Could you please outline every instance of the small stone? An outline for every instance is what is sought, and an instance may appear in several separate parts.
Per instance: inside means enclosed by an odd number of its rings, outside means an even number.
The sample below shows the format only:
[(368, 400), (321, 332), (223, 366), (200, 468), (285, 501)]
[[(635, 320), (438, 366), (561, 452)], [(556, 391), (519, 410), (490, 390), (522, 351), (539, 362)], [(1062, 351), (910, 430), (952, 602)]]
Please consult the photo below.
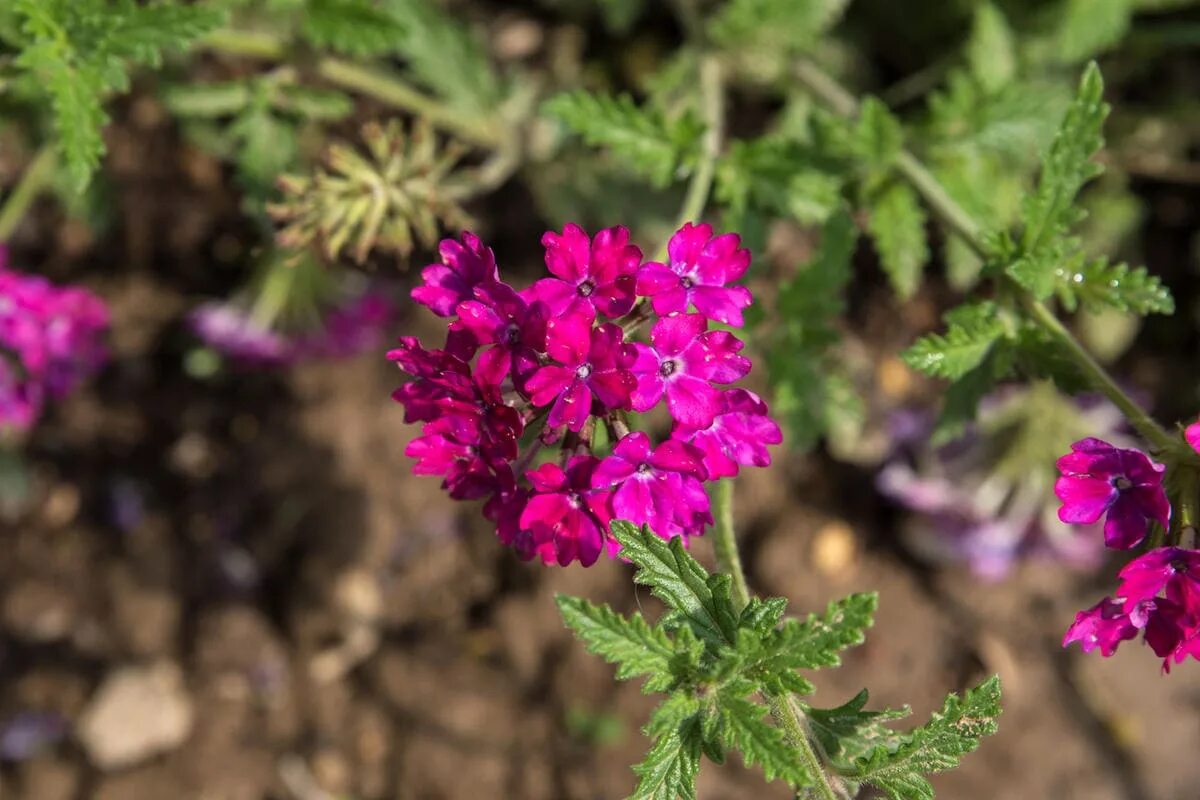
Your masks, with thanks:
[(184, 688), (182, 671), (175, 663), (163, 661), (146, 667), (122, 667), (109, 674), (97, 691), (78, 724), (78, 737), (93, 764), (103, 770), (114, 770), (133, 765), (178, 747), (190, 734), (194, 715), (191, 701)]
[(814, 566), (823, 574), (832, 577), (846, 577), (852, 569), (856, 558), (856, 544), (854, 532), (844, 521), (832, 521), (822, 526), (816, 533), (812, 547), (812, 558)]

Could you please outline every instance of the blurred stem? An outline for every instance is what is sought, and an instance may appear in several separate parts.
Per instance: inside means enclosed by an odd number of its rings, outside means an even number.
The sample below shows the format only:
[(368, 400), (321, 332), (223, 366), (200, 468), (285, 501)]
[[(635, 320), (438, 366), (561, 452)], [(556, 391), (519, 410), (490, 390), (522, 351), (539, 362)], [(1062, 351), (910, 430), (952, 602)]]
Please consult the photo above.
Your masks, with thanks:
[[(397, 75), (384, 69), (358, 64), (345, 59), (329, 56), (319, 56), (312, 65), (315, 74), (332, 84), (370, 97), (428, 120), (432, 124), (470, 143), (486, 149), (498, 149), (506, 144), (509, 136), (504, 126), (482, 118), (462, 113), (414, 88)], [(284, 40), (267, 33), (223, 29), (211, 33), (202, 40), (201, 45), (215, 52), (274, 61), (284, 61), (291, 56)]]
[(732, 505), (733, 481), (729, 478), (716, 481), (712, 497), (713, 514), (715, 522), (714, 538), (713, 542), (716, 560), (720, 570), (732, 577), (733, 600), (739, 611), (750, 602), (750, 594), (737, 546), (733, 524)]
[[(1176, 439), (1146, 413), (1116, 382), (1071, 333), (1048, 307), (1022, 287), (1013, 284), (1010, 288), (1021, 298), (1021, 304), (1036, 323), (1061, 345), (1063, 351), (1087, 377), (1094, 388), (1106, 395), (1125, 415), (1129, 421), (1156, 451), (1169, 451), (1179, 448)], [(909, 151), (901, 150), (894, 163), (897, 172), (913, 186), (940, 221), (985, 260), (990, 256), (983, 242), (983, 228), (949, 194), (933, 174)], [(811, 62), (802, 59), (795, 67), (794, 74), (800, 84), (835, 113), (847, 117), (856, 117), (859, 105), (857, 99)]]
[[(713, 545), (718, 571), (732, 578), (732, 597), (735, 609), (739, 612), (749, 603), (751, 596), (738, 550), (732, 512), (732, 478), (716, 481), (712, 498), (714, 520)], [(844, 800), (846, 792), (835, 789), (814, 748), (803, 715), (789, 695), (767, 696), (770, 711), (776, 723), (799, 754), (808, 774), (812, 776), (814, 783), (812, 789), (820, 800)]]
[(21, 178), (0, 209), (0, 242), (7, 241), (11, 236), (40, 192), (48, 186), (53, 178), (56, 156), (53, 145), (47, 144), (41, 148), (26, 168)]

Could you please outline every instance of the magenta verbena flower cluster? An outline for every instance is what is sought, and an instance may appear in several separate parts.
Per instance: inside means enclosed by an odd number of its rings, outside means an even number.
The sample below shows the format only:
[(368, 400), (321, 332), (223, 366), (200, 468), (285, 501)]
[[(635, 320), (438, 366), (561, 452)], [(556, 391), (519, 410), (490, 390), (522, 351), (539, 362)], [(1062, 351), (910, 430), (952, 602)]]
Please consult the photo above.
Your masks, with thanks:
[(0, 429), (29, 429), (40, 416), (48, 399), (63, 399), (85, 379), (99, 370), (108, 357), (102, 338), (110, 322), (107, 307), (101, 299), (86, 289), (74, 286), (58, 286), (39, 276), (23, 274), (8, 268), (6, 249), (0, 245)]
[(194, 309), (188, 318), (192, 330), (205, 344), (234, 361), (247, 366), (282, 366), (314, 358), (338, 358), (351, 356), (378, 347), (384, 339), (384, 330), (395, 318), (397, 308), (387, 293), (375, 287), (370, 286), (358, 291), (346, 292), (310, 326), (296, 330), (288, 330), (259, 318), (251, 307), (237, 300), (206, 302)]
[[(525, 559), (592, 565), (603, 551), (613, 556), (619, 548), (608, 527), (613, 518), (644, 524), (663, 538), (699, 535), (713, 521), (705, 483), (738, 474), (739, 467), (770, 464), (768, 447), (783, 440), (780, 429), (756, 394), (730, 386), (751, 371), (740, 340), (727, 330), (710, 330), (711, 321), (739, 327), (752, 298), (746, 287), (731, 285), (745, 274), (751, 257), (736, 234), (715, 235), (710, 225), (687, 223), (670, 238), (667, 263), (646, 262), (624, 227), (607, 228), (591, 236), (574, 223), (542, 237), (549, 276), (520, 291), (501, 280), (493, 252), (471, 233), (440, 243), (441, 263), (427, 267), (411, 297), (448, 321), (444, 347), (428, 351), (413, 337), (404, 337), (388, 357), (416, 379), (398, 388), (393, 397), (405, 407), (405, 421), (425, 423), (421, 433), (407, 448), (417, 474), (442, 476), (450, 497), (463, 500), (487, 498), (483, 514), (497, 526), (497, 536)], [(641, 430), (632, 430), (630, 412), (646, 413), (664, 403), (673, 423), (668, 437), (658, 443)], [(649, 325), (648, 344), (631, 338), (642, 325)], [(606, 453), (597, 434), (600, 424), (613, 447)]]
[[(1200, 660), (1200, 550), (1179, 546), (1154, 547), (1131, 561), (1120, 571), (1117, 592), (1078, 614), (1064, 637), (1064, 646), (1078, 641), (1085, 653), (1097, 649), (1106, 657), (1115, 653), (1120, 643), (1140, 636), (1163, 661), (1163, 671), (1191, 656)], [(1057, 461), (1061, 475), (1054, 489), (1062, 504), (1058, 513), (1063, 522), (1089, 524), (1103, 520), (1105, 544), (1112, 549), (1130, 550), (1144, 543), (1152, 522), (1169, 531), (1172, 511), (1163, 483), (1165, 468), (1138, 450), (1120, 448), (1091, 437), (1074, 443), (1072, 451)], [(1200, 422), (1187, 429), (1186, 437), (1191, 446), (1200, 452)]]

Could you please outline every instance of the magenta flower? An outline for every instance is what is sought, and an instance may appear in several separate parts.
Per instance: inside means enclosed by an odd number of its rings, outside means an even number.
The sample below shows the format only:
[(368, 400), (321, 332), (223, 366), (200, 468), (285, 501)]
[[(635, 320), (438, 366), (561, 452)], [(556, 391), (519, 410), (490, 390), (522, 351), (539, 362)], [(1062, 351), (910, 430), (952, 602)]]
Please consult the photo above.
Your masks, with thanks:
[(730, 383), (743, 377), (751, 368), (749, 360), (737, 354), (743, 345), (735, 336), (723, 331), (706, 332), (707, 320), (700, 314), (673, 314), (658, 321), (651, 332), (651, 346), (635, 345), (638, 357), (631, 368), (638, 378), (637, 387), (632, 396), (633, 409), (640, 412), (650, 410), (666, 395), (668, 407), (673, 418), (682, 425), (698, 428), (709, 426), (720, 407), (720, 392), (711, 383)]
[(1066, 648), (1073, 642), (1079, 642), (1084, 653), (1099, 648), (1103, 657), (1109, 657), (1114, 654), (1120, 642), (1135, 638), (1139, 630), (1122, 610), (1122, 604), (1106, 597), (1090, 609), (1078, 612), (1074, 622), (1068, 629), (1061, 645)]
[(611, 515), (607, 506), (612, 491), (592, 488), (593, 477), (600, 460), (592, 456), (580, 455), (570, 459), (565, 470), (553, 463), (547, 463), (526, 474), (536, 493), (530, 498), (519, 520), (520, 528), (529, 530), (534, 541), (553, 541), (558, 563), (564, 566), (577, 559), (584, 567), (593, 564), (604, 548)]
[(108, 309), (102, 300), (87, 290), (73, 286), (58, 286), (39, 276), (27, 275), (7, 269), (7, 250), (0, 245), (0, 427), (23, 429), (31, 427), (40, 415), (47, 398), (61, 399), (101, 368), (108, 355), (102, 339), (109, 323)]
[(768, 414), (767, 406), (758, 395), (743, 389), (732, 389), (722, 392), (719, 397), (717, 412), (709, 426), (701, 429), (678, 425), (671, 435), (696, 447), (703, 455), (703, 462), (709, 481), (737, 475), (741, 466), (766, 467), (772, 462), (767, 446), (782, 443), (782, 429)]
[(1185, 428), (1184, 437), (1188, 444), (1198, 453), (1200, 453), (1200, 421), (1197, 421)]
[(537, 365), (537, 354), (545, 348), (547, 308), (540, 302), (529, 303), (506, 284), (497, 282), (478, 286), (473, 290), (477, 299), (465, 301), (458, 306), (459, 323), (471, 333), (479, 344), (493, 344), (480, 354), (476, 369), (482, 380), (498, 385), (511, 373), (518, 388), (522, 387), (525, 379)]
[(1143, 554), (1126, 565), (1119, 574), (1120, 582), (1116, 595), (1124, 601), (1127, 608), (1165, 593), (1170, 600), (1191, 611), (1200, 612), (1200, 551), (1171, 547), (1160, 547)]
[(478, 237), (469, 232), (463, 232), (460, 242), (450, 239), (443, 240), (438, 247), (442, 263), (427, 266), (421, 271), (424, 284), (411, 290), (411, 296), (416, 302), (426, 306), (439, 316), (452, 317), (459, 303), (473, 299), (473, 289), (479, 285), (499, 280), (497, 267), (492, 250), (484, 245)]
[(668, 244), (668, 264), (649, 262), (642, 267), (637, 276), (637, 293), (651, 298), (654, 311), (661, 314), (686, 311), (690, 304), (709, 319), (736, 326), (743, 325), (742, 311), (752, 303), (752, 296), (746, 287), (726, 285), (743, 277), (750, 263), (750, 251), (739, 247), (741, 237), (731, 233), (713, 237), (713, 228), (706, 223), (695, 225), (689, 222), (677, 231)]
[(539, 280), (531, 288), (534, 295), (546, 303), (553, 315), (582, 316), (593, 322), (597, 313), (614, 319), (631, 311), (635, 298), (636, 274), (642, 258), (641, 249), (629, 243), (629, 231), (623, 227), (602, 229), (590, 240), (585, 230), (570, 222), (565, 226), (562, 235), (547, 231), (542, 240), (547, 268), (556, 277)]
[(593, 486), (598, 489), (614, 489), (611, 501), (612, 516), (639, 525), (646, 525), (661, 538), (699, 534), (704, 525), (712, 523), (709, 500), (702, 484), (704, 477), (703, 454), (694, 447), (678, 440), (667, 440), (652, 450), (648, 436), (641, 432), (633, 432), (623, 437), (614, 448), (613, 453), (600, 464), (593, 477)]
[(632, 347), (623, 343), (623, 334), (619, 326), (609, 323), (593, 329), (589, 320), (580, 314), (553, 318), (547, 325), (547, 354), (560, 363), (542, 367), (527, 380), (526, 389), (534, 406), (544, 406), (554, 402), (547, 421), (550, 427), (565, 425), (572, 431), (580, 431), (592, 410), (593, 400), (604, 410), (629, 408), (631, 395), (636, 386), (636, 380), (630, 369), (637, 355)]
[(445, 477), (443, 485), (453, 499), (478, 499), (491, 494), (497, 488), (497, 480), (488, 462), (483, 456), (478, 429), (471, 426), (465, 417), (447, 416), (428, 423), (420, 436), (411, 441), (405, 449), (405, 455), (417, 460), (412, 472), (418, 475), (440, 475)]
[(1116, 549), (1132, 549), (1145, 538), (1149, 521), (1154, 521), (1167, 528), (1169, 524), (1170, 506), (1162, 485), (1164, 466), (1154, 462), (1138, 450), (1117, 448), (1099, 439), (1089, 438), (1073, 443), (1072, 452), (1058, 459), (1057, 465), (1062, 475), (1055, 483), (1055, 494), (1062, 502), (1059, 512), (1060, 521), (1073, 524), (1091, 524), (1107, 513), (1104, 529), (1106, 546)]

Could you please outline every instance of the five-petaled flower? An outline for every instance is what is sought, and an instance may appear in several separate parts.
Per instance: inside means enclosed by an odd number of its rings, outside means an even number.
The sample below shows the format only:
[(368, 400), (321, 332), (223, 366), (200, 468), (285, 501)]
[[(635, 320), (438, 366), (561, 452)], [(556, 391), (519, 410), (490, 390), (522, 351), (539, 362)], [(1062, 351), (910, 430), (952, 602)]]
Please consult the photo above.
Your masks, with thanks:
[(751, 260), (749, 251), (740, 247), (740, 237), (731, 233), (714, 236), (711, 225), (686, 223), (672, 238), (668, 245), (668, 260), (666, 264), (651, 262), (643, 266), (637, 275), (637, 294), (651, 298), (654, 310), (659, 314), (686, 311), (689, 305), (711, 320), (737, 326), (743, 325), (743, 310), (753, 302), (750, 292), (745, 287), (726, 285), (741, 278), (748, 268)]
[(1146, 538), (1148, 523), (1156, 522), (1165, 529), (1169, 525), (1170, 505), (1163, 487), (1164, 466), (1154, 462), (1139, 450), (1118, 448), (1099, 439), (1089, 438), (1071, 444), (1072, 451), (1058, 460), (1057, 465), (1062, 475), (1055, 484), (1055, 493), (1062, 502), (1058, 515), (1065, 524), (1092, 524), (1106, 515), (1104, 531), (1106, 545), (1116, 549), (1132, 549)]

